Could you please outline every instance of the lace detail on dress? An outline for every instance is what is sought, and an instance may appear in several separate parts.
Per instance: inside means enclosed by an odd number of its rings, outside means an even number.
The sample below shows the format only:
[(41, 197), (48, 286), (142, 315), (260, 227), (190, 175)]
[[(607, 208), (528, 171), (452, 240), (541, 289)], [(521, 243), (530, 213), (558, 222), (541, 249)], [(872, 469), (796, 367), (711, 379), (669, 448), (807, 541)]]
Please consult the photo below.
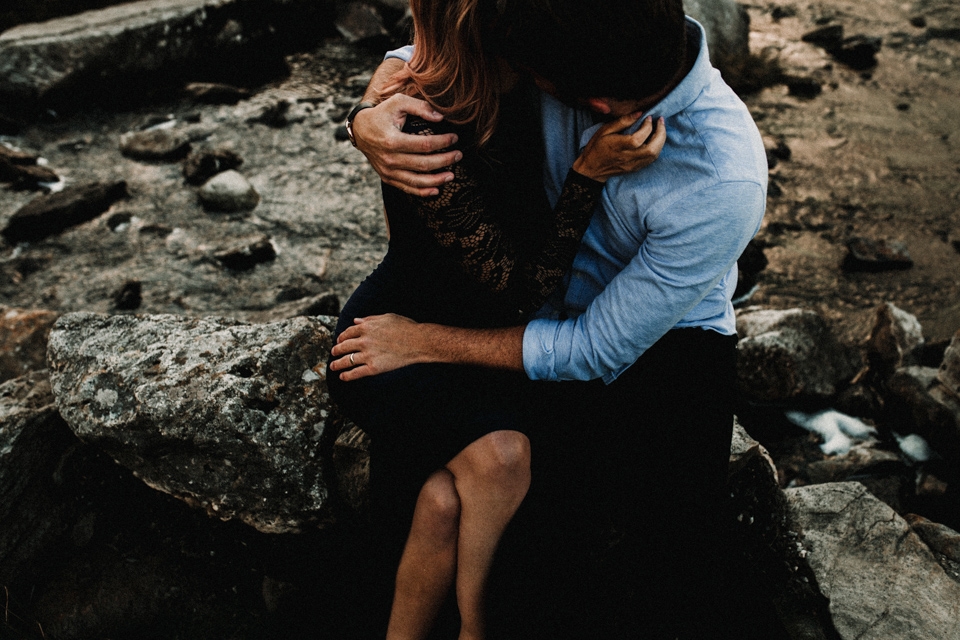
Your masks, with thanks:
[[(424, 198), (408, 195), (412, 207), (440, 245), (455, 253), (456, 261), (478, 282), (522, 315), (536, 311), (556, 288), (571, 265), (603, 184), (570, 170), (554, 211), (550, 212), (546, 197), (542, 198), (544, 211), (494, 211), (480, 175), (488, 179), (491, 174), (475, 147), (465, 147), (463, 159), (451, 167), (455, 178), (439, 188), (439, 196)], [(507, 216), (529, 216), (535, 227), (519, 234), (509, 234), (502, 222)], [(427, 122), (412, 126), (416, 133), (429, 134), (434, 131)], [(541, 185), (530, 185), (530, 189), (539, 189)]]

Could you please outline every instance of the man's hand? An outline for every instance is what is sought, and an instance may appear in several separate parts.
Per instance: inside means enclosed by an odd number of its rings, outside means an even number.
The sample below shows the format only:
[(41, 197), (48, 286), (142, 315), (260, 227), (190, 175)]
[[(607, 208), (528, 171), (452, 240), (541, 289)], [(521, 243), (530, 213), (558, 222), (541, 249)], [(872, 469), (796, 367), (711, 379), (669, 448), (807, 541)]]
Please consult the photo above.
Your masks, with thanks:
[(342, 332), (331, 352), (338, 359), (331, 361), (330, 368), (345, 382), (383, 373), (416, 363), (440, 363), (472, 365), (500, 369), (523, 371), (522, 352), (523, 326), (488, 329), (471, 329), (416, 322), (408, 318), (394, 314), (387, 314), (355, 319), (353, 325)]
[(425, 360), (418, 338), (420, 338), (419, 324), (408, 318), (394, 314), (388, 314), (355, 319), (353, 326), (349, 327), (339, 335), (337, 343), (331, 353), (339, 358), (331, 362), (330, 367), (333, 371), (341, 371), (340, 380), (348, 381), (383, 373)]
[(402, 128), (408, 115), (415, 115), (434, 123), (444, 118), (424, 101), (402, 94), (395, 94), (374, 107), (362, 110), (355, 117), (352, 125), (357, 148), (364, 154), (384, 182), (413, 195), (422, 196), (437, 195), (439, 186), (453, 179), (453, 172), (430, 173), (449, 166), (463, 158), (460, 151), (436, 152), (451, 147), (457, 140), (457, 135), (453, 134), (426, 136), (401, 133)]

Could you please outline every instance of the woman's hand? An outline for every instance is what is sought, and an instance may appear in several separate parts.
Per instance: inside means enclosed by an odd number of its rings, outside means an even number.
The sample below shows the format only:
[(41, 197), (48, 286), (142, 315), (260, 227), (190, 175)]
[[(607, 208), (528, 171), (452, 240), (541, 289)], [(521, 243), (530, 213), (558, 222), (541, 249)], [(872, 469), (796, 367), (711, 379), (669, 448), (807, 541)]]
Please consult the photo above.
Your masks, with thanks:
[(573, 165), (573, 169), (579, 173), (600, 182), (605, 182), (608, 178), (637, 170), (651, 164), (659, 155), (666, 140), (666, 134), (663, 118), (658, 119), (655, 125), (651, 117), (646, 117), (640, 127), (632, 134), (621, 133), (635, 123), (640, 114), (632, 113), (602, 125), (592, 137)]
[(352, 124), (357, 148), (365, 155), (384, 183), (389, 184), (413, 195), (422, 196), (437, 195), (439, 186), (453, 178), (452, 172), (431, 173), (449, 166), (461, 159), (462, 155), (458, 150), (442, 152), (456, 142), (456, 134), (447, 134), (428, 136), (408, 134), (401, 131), (408, 115), (415, 115), (432, 122), (440, 121), (443, 116), (434, 110), (424, 101), (402, 94), (396, 94), (373, 107), (362, 110), (356, 114)]
[(330, 363), (330, 368), (334, 371), (343, 371), (338, 375), (342, 381), (349, 381), (383, 373), (416, 363), (424, 361), (423, 350), (418, 343), (421, 336), (418, 323), (408, 318), (394, 314), (387, 314), (354, 319), (354, 325), (341, 332), (331, 353), (338, 358)]

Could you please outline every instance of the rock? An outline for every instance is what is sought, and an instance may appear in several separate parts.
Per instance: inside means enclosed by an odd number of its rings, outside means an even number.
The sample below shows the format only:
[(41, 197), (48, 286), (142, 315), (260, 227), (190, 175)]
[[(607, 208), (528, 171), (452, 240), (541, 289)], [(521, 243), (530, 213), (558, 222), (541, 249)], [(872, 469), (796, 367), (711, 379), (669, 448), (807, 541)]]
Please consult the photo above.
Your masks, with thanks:
[(330, 292), (320, 294), (278, 304), (267, 310), (249, 312), (242, 314), (242, 319), (248, 322), (259, 323), (275, 322), (300, 316), (339, 316), (340, 306), (338, 295)]
[(336, 28), (347, 41), (353, 43), (380, 37), (386, 37), (389, 33), (384, 26), (382, 17), (376, 7), (363, 1), (353, 1), (344, 3), (340, 8), (335, 23)]
[(706, 33), (710, 58), (713, 65), (720, 70), (727, 83), (736, 86), (744, 73), (749, 59), (749, 15), (743, 6), (733, 0), (683, 0), (685, 12), (703, 25)]
[(37, 241), (93, 219), (108, 209), (113, 203), (127, 195), (125, 181), (108, 183), (104, 182), (68, 186), (59, 192), (37, 197), (13, 214), (0, 234), (11, 243)]
[(68, 500), (63, 500), (58, 484), (58, 470), (63, 460), (78, 442), (56, 411), (46, 371), (38, 371), (0, 384), (0, 584), (9, 585), (32, 569), (32, 565), (50, 551), (67, 531), (72, 519), (72, 506)]
[(181, 159), (189, 153), (190, 147), (190, 141), (185, 137), (166, 129), (150, 130), (126, 133), (120, 138), (120, 149), (122, 154), (127, 157), (138, 160), (159, 161), (173, 161)]
[(363, 515), (367, 513), (369, 504), (369, 453), (370, 441), (367, 434), (353, 424), (342, 431), (335, 443), (332, 457), (338, 481), (337, 492), (343, 503), (350, 506), (355, 513)]
[[(89, 91), (93, 85), (114, 91), (118, 85), (132, 85), (146, 77), (156, 78), (164, 72), (181, 70), (218, 56), (222, 59), (234, 55), (255, 38), (249, 31), (226, 30), (225, 25), (243, 25), (269, 34), (268, 14), (272, 2), (242, 2), (238, 0), (140, 0), (39, 23), (19, 25), (0, 34), (0, 99), (22, 108), (41, 102), (67, 106), (76, 101), (79, 86)], [(242, 16), (247, 12), (258, 19), (243, 21)]]
[(239, 239), (215, 252), (214, 257), (225, 267), (232, 270), (240, 271), (252, 269), (258, 264), (274, 260), (277, 255), (269, 236), (262, 234), (258, 234), (245, 238)]
[(803, 76), (799, 76), (783, 75), (783, 82), (787, 85), (789, 95), (801, 98), (810, 99), (814, 98), (822, 93), (822, 84), (814, 78)]
[(227, 84), (219, 83), (209, 83), (196, 82), (187, 84), (184, 88), (184, 92), (195, 100), (202, 103), (209, 104), (235, 104), (240, 101), (250, 97), (250, 92), (246, 89)]
[(0, 306), (0, 382), (19, 377), (31, 371), (46, 369), (46, 346), (49, 333), (59, 314), (52, 311), (19, 309)]
[(807, 468), (807, 480), (812, 484), (821, 484), (846, 480), (852, 475), (864, 473), (881, 466), (893, 467), (898, 471), (904, 468), (903, 462), (896, 453), (868, 445), (859, 444), (853, 447), (846, 453), (842, 455), (830, 457), (824, 460), (812, 462)]
[(201, 185), (214, 176), (224, 171), (239, 168), (243, 162), (242, 158), (232, 150), (223, 148), (205, 150), (193, 153), (186, 158), (183, 167), (183, 175), (186, 182), (192, 185)]
[(949, 390), (960, 399), (960, 330), (953, 337), (949, 345), (944, 353), (943, 361), (939, 368), (937, 376), (938, 380)]
[(232, 212), (250, 210), (256, 207), (260, 200), (260, 196), (249, 182), (241, 174), (234, 170), (229, 170), (218, 174), (205, 183), (199, 191), (199, 196), (202, 203), (207, 210), (219, 212)]
[(738, 312), (737, 331), (741, 338), (738, 347), (738, 389), (751, 401), (768, 403), (829, 398), (835, 395), (859, 370), (859, 355), (851, 348), (841, 345), (832, 334), (821, 316), (813, 311), (800, 309), (775, 310), (750, 307)]
[(79, 437), (100, 447), (153, 488), (170, 494), (223, 519), (237, 518), (263, 532), (291, 532), (326, 522), (331, 514), (329, 454), (340, 425), (331, 407), (324, 380), (334, 318), (299, 318), (271, 324), (252, 325), (221, 318), (190, 319), (177, 316), (107, 316), (85, 313), (63, 315), (51, 334), (48, 351), (52, 384), (60, 413)]
[(736, 301), (749, 296), (757, 283), (757, 276), (767, 267), (768, 262), (763, 250), (763, 245), (754, 238), (748, 244), (744, 251), (737, 261), (738, 269), (738, 281), (732, 298)]
[(905, 518), (912, 528), (932, 550), (945, 556), (955, 562), (960, 562), (960, 534), (944, 525), (933, 522), (915, 514), (908, 514)]
[(124, 283), (112, 296), (115, 309), (121, 310), (133, 310), (139, 308), (142, 302), (142, 285), (140, 281), (132, 280)]
[(945, 478), (949, 483), (960, 481), (960, 404), (960, 400), (938, 378), (938, 370), (931, 367), (911, 366), (897, 369), (886, 382), (884, 392), (886, 403), (886, 419), (897, 432), (904, 434), (914, 433), (919, 435), (943, 458), (951, 475)]
[(875, 321), (865, 345), (868, 362), (872, 370), (883, 379), (899, 367), (917, 364), (925, 342), (920, 324), (916, 317), (900, 309), (891, 303), (885, 303), (878, 306), (875, 311)]
[(16, 186), (25, 186), (32, 189), (42, 183), (55, 183), (59, 181), (57, 174), (50, 169), (46, 167), (38, 165), (30, 165), (14, 164), (0, 156), (0, 182), (12, 183)]
[(248, 122), (265, 124), (265, 125), (276, 128), (282, 128), (289, 124), (287, 117), (291, 104), (288, 100), (281, 100), (264, 109), (262, 113), (255, 117), (249, 119)]
[(880, 38), (862, 35), (856, 35), (844, 39), (837, 48), (831, 51), (832, 56), (837, 60), (853, 69), (863, 71), (877, 66), (876, 54), (880, 51), (882, 42)]
[(848, 240), (846, 244), (849, 252), (840, 267), (847, 272), (875, 272), (910, 269), (913, 265), (913, 261), (903, 243), (898, 241), (876, 240), (863, 237), (855, 237)]
[(960, 639), (960, 628), (956, 624), (960, 611), (960, 585), (950, 579), (927, 547), (896, 512), (871, 495), (858, 483), (835, 483), (789, 489), (785, 491), (792, 516), (804, 530), (803, 542), (809, 553), (807, 559), (814, 572), (821, 591), (828, 599), (834, 625), (841, 639), (926, 640), (931, 638)]
[(843, 25), (837, 24), (830, 24), (813, 30), (802, 35), (801, 40), (818, 46), (828, 51), (832, 51), (840, 47), (844, 37), (844, 29)]

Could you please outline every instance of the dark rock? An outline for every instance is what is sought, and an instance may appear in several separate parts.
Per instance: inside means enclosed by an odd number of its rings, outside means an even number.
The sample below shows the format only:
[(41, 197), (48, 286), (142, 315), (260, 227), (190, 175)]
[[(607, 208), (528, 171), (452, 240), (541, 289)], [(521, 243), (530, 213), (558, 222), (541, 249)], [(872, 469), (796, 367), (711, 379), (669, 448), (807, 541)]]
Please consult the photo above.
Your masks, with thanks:
[(802, 35), (801, 40), (818, 46), (828, 51), (832, 51), (840, 47), (844, 36), (844, 27), (839, 24), (834, 24), (821, 27)]
[(10, 585), (32, 570), (34, 564), (53, 551), (72, 523), (74, 505), (64, 499), (58, 485), (58, 471), (64, 459), (78, 442), (57, 412), (46, 371), (38, 371), (0, 384), (0, 584)]
[(349, 136), (345, 125), (338, 125), (334, 131), (334, 138), (338, 141), (345, 141), (349, 140)]
[(880, 51), (882, 42), (881, 38), (861, 35), (856, 35), (844, 39), (836, 49), (832, 50), (831, 54), (835, 59), (853, 69), (861, 71), (871, 69), (877, 65), (876, 54)]
[(12, 183), (16, 186), (35, 187), (41, 183), (54, 183), (59, 181), (59, 178), (55, 172), (46, 167), (34, 164), (15, 164), (3, 156), (0, 156), (0, 182)]
[(791, 514), (804, 531), (803, 544), (809, 552), (808, 560), (822, 592), (829, 600), (833, 622), (840, 638), (894, 638), (909, 640), (956, 637), (955, 613), (960, 597), (960, 585), (947, 576), (929, 549), (903, 518), (873, 496), (859, 483), (832, 483), (785, 490)]
[(285, 100), (281, 100), (273, 105), (268, 107), (259, 115), (249, 120), (249, 122), (265, 124), (265, 125), (276, 128), (282, 128), (290, 124), (287, 115), (291, 105), (289, 101)]
[(183, 158), (190, 150), (190, 142), (188, 138), (164, 129), (158, 129), (149, 131), (131, 132), (121, 136), (120, 145), (121, 153), (125, 156), (137, 160), (160, 161), (174, 161)]
[(903, 366), (918, 364), (919, 356), (925, 342), (920, 324), (916, 317), (902, 310), (889, 302), (876, 307), (874, 324), (865, 344), (867, 359), (873, 373), (883, 380), (895, 370)]
[(751, 61), (749, 47), (750, 18), (744, 6), (732, 0), (684, 0), (684, 11), (703, 25), (705, 31), (712, 64), (720, 70), (726, 82), (736, 87), (741, 84)]
[(854, 349), (841, 344), (831, 332), (822, 317), (814, 311), (801, 309), (781, 310), (765, 310), (754, 306), (738, 312), (737, 331), (741, 338), (738, 347), (738, 388), (745, 398), (756, 402), (769, 403), (822, 400), (832, 397), (848, 383), (861, 367), (859, 353)]
[(834, 405), (837, 411), (852, 416), (876, 421), (881, 414), (883, 403), (882, 397), (872, 386), (859, 383), (852, 385), (841, 392), (835, 400)]
[(367, 514), (369, 504), (369, 451), (370, 441), (365, 432), (352, 424), (340, 434), (335, 443), (332, 458), (338, 481), (337, 489), (340, 499), (358, 514)]
[(39, 156), (11, 148), (4, 144), (0, 144), (0, 160), (5, 160), (11, 164), (16, 165), (36, 165)]
[(38, 197), (14, 213), (0, 234), (10, 242), (37, 241), (93, 219), (108, 209), (113, 203), (127, 195), (125, 181), (109, 183), (98, 182), (84, 185), (68, 186), (60, 192)]
[(140, 281), (126, 281), (112, 296), (114, 307), (119, 310), (133, 310), (139, 308), (142, 302), (142, 286)]
[(921, 15), (915, 15), (908, 18), (911, 25), (917, 28), (925, 28), (927, 25), (927, 21), (925, 16)]
[(216, 251), (213, 256), (226, 268), (237, 271), (242, 271), (252, 269), (258, 264), (275, 260), (276, 253), (268, 235), (261, 234), (246, 238), (240, 239)]
[(777, 5), (772, 7), (771, 12), (771, 16), (774, 21), (778, 21), (784, 18), (796, 16), (796, 8), (792, 6), (781, 6)]
[(733, 295), (735, 301), (749, 293), (757, 283), (757, 276), (767, 267), (768, 262), (763, 250), (763, 245), (755, 239), (750, 241), (742, 254), (738, 259), (738, 280), (736, 289)]
[(848, 252), (840, 267), (847, 272), (879, 272), (893, 270), (904, 270), (913, 267), (913, 262), (905, 245), (898, 241), (878, 240), (862, 237), (853, 237), (846, 242)]
[(335, 293), (327, 292), (293, 301), (282, 303), (267, 310), (249, 312), (242, 314), (242, 318), (248, 322), (261, 323), (275, 322), (300, 316), (339, 316), (340, 307), (339, 298)]
[[(896, 426), (896, 430), (901, 433), (915, 433), (922, 437), (947, 463), (957, 481), (960, 480), (960, 399), (938, 379), (938, 370), (930, 367), (909, 366), (896, 370), (885, 383), (884, 396), (886, 402), (885, 421)], [(950, 482), (955, 478), (945, 479)]]
[(196, 82), (185, 85), (184, 92), (196, 101), (207, 104), (235, 104), (240, 101), (250, 97), (250, 92), (246, 89), (227, 84), (217, 83), (206, 83)]
[(128, 212), (119, 212), (110, 215), (106, 222), (109, 229), (115, 232), (124, 225), (128, 225), (133, 218), (132, 214)]
[(227, 170), (216, 175), (203, 185), (197, 194), (206, 210), (221, 212), (231, 212), (251, 210), (256, 207), (260, 200), (260, 196), (253, 187), (241, 174), (234, 170)]
[(335, 23), (336, 28), (347, 41), (353, 43), (376, 38), (383, 38), (387, 36), (388, 32), (383, 23), (383, 19), (378, 9), (370, 3), (359, 1), (350, 1), (340, 6)]
[(47, 338), (54, 323), (59, 316), (58, 312), (43, 310), (28, 310), (0, 306), (0, 382), (19, 377), (31, 371), (46, 369), (46, 350)]
[(939, 368), (937, 376), (939, 381), (958, 398), (960, 398), (960, 330), (953, 337), (949, 345), (944, 353), (942, 362)]
[(60, 413), (79, 437), (96, 444), (154, 488), (171, 494), (222, 519), (237, 518), (264, 532), (291, 532), (326, 522), (331, 516), (329, 455), (341, 423), (331, 407), (324, 380), (325, 364), (331, 345), (332, 318), (297, 318), (279, 323), (251, 325), (221, 318), (190, 319), (177, 316), (107, 316), (78, 312), (61, 317), (51, 334), (48, 351), (52, 385)]
[(183, 175), (187, 184), (201, 185), (218, 173), (240, 167), (243, 162), (242, 158), (232, 150), (224, 148), (210, 150), (204, 150), (193, 153), (186, 158), (183, 167)]
[(784, 76), (784, 83), (787, 85), (789, 94), (799, 98), (810, 99), (814, 98), (822, 93), (822, 84), (818, 81), (811, 77), (793, 76)]
[(926, 36), (931, 39), (936, 39), (934, 38), (954, 40), (960, 41), (960, 27), (950, 26), (946, 27), (931, 27), (927, 29)]

